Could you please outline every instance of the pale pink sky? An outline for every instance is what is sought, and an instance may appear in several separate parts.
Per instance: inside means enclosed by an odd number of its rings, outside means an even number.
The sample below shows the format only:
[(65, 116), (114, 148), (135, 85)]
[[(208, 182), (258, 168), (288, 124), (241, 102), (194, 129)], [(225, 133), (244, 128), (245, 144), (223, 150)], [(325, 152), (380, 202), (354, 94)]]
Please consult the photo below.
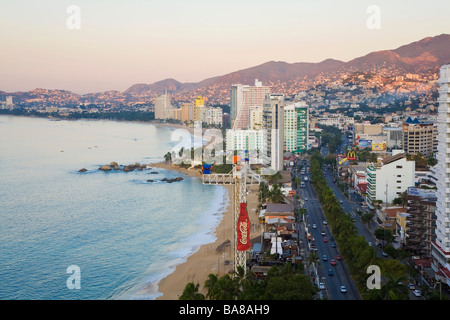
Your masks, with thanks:
[[(278, 1), (250, 0), (207, 1), (203, 0), (132, 0), (124, 1), (112, 0), (76, 1), (56, 0), (50, 1), (17, 0), (0, 2), (0, 91), (10, 92), (31, 90), (35, 88), (65, 89), (80, 93), (114, 90), (122, 91), (136, 83), (152, 83), (170, 77), (182, 82), (196, 82), (211, 77), (225, 74), (273, 60), (291, 62), (318, 62), (330, 58), (347, 61), (373, 51), (392, 49), (426, 37), (450, 32), (450, 5), (448, 0), (418, 1), (392, 1), (282, 0)], [(66, 12), (70, 4), (80, 7), (80, 29), (69, 29), (66, 24), (71, 15)], [(380, 29), (372, 30), (366, 26), (371, 14), (366, 11), (371, 4), (380, 7)]]

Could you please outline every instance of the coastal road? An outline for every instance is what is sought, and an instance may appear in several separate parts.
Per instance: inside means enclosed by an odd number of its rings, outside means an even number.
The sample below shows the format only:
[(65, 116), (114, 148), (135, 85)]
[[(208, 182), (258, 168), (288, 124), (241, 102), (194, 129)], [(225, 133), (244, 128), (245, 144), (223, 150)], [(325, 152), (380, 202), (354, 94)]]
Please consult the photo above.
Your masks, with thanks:
[[(307, 209), (306, 223), (309, 233), (310, 231), (315, 239), (315, 243), (320, 260), (318, 271), (319, 280), (324, 282), (325, 286), (324, 294), (331, 300), (361, 300), (360, 296), (355, 284), (344, 261), (336, 258), (339, 253), (339, 248), (333, 248), (331, 243), (335, 242), (328, 224), (324, 226), (325, 216), (322, 207), (317, 198), (317, 196), (309, 179), (305, 184), (305, 187), (300, 188), (300, 195), (303, 201), (303, 206)], [(340, 290), (341, 286), (345, 286), (347, 292), (342, 294)], [(320, 234), (325, 231), (325, 237), (329, 240), (324, 243), (324, 237)], [(337, 262), (335, 266), (331, 265), (331, 258)], [(333, 274), (331, 277), (328, 273), (331, 268)], [(322, 260), (323, 255), (326, 255), (327, 261)], [(303, 182), (304, 175), (299, 175)], [(314, 223), (316, 226), (315, 230), (313, 227)]]

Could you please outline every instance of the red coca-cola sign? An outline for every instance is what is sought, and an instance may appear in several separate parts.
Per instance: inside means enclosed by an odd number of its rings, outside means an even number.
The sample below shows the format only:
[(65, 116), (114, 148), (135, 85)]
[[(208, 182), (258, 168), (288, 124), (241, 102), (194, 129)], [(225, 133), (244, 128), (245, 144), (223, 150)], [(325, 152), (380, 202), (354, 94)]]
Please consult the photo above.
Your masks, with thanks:
[(237, 250), (241, 251), (245, 251), (250, 249), (251, 245), (250, 240), (250, 223), (249, 218), (247, 212), (247, 203), (240, 203), (240, 211), (239, 218), (237, 224)]

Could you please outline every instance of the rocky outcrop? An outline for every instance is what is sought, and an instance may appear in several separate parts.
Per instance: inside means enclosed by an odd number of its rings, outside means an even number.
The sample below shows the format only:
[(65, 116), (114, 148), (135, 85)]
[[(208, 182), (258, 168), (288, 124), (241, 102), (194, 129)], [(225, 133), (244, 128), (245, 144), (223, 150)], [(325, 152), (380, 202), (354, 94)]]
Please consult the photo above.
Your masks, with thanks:
[(108, 165), (103, 165), (103, 166), (99, 168), (99, 170), (106, 171), (110, 171), (112, 170), (110, 166)]
[(184, 180), (183, 179), (182, 177), (178, 177), (176, 178), (170, 179), (164, 178), (164, 180), (162, 179), (161, 181), (166, 181), (168, 183), (176, 182)]
[(78, 172), (85, 172), (88, 170), (85, 168), (81, 168), (83, 169), (78, 170)]

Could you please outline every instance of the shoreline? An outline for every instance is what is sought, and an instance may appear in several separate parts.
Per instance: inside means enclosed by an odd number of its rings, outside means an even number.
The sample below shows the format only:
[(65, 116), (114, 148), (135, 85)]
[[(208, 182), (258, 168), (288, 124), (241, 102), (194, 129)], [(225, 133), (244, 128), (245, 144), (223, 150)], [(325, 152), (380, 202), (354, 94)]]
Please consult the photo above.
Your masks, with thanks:
[[(199, 284), (199, 293), (206, 295), (204, 284), (207, 279), (209, 274), (215, 274), (219, 277), (234, 271), (233, 228), (234, 221), (233, 194), (233, 187), (229, 185), (224, 185), (227, 191), (228, 197), (228, 201), (223, 203), (224, 207), (224, 211), (220, 213), (222, 217), (221, 221), (212, 232), (216, 238), (214, 242), (202, 245), (185, 259), (185, 261), (177, 265), (171, 273), (157, 282), (148, 284), (141, 291), (142, 295), (157, 288), (157, 293), (162, 294), (154, 300), (177, 300), (182, 293), (186, 285), (190, 282), (194, 282), (194, 284)], [(259, 235), (259, 229), (253, 226), (259, 225), (257, 213), (256, 209), (258, 204), (257, 189), (253, 189), (251, 185), (247, 199), (249, 211), (248, 214), (252, 225), (253, 229), (257, 229), (256, 235), (253, 231), (252, 238)], [(180, 167), (163, 162), (150, 164), (154, 167), (175, 171), (177, 171), (188, 176), (201, 178), (201, 172), (197, 170), (180, 168)]]

